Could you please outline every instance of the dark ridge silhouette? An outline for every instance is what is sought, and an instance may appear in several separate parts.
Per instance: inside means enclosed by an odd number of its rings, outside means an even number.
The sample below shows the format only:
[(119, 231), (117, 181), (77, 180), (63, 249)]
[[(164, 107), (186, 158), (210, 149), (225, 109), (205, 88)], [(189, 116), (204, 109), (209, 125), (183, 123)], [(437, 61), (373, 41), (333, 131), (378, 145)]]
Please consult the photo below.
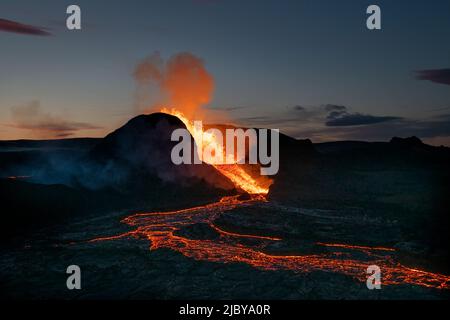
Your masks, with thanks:
[[(96, 145), (89, 153), (87, 159), (95, 162), (96, 166), (101, 166), (101, 170), (109, 176), (114, 175), (115, 179), (113, 184), (124, 183), (129, 189), (129, 184), (136, 185), (140, 183), (146, 184), (144, 180), (149, 178), (154, 181), (155, 176), (163, 182), (168, 182), (180, 185), (188, 185), (196, 183), (204, 183), (206, 189), (211, 186), (229, 190), (234, 188), (233, 184), (210, 165), (204, 164), (187, 164), (175, 165), (171, 158), (171, 151), (178, 142), (170, 141), (173, 130), (181, 128), (186, 129), (182, 121), (174, 116), (162, 113), (154, 113), (149, 115), (141, 115), (132, 119), (120, 128), (109, 134)], [(195, 143), (191, 135), (191, 154), (192, 163)], [(109, 177), (104, 177), (107, 181)]]
[(413, 137), (404, 138), (394, 137), (390, 140), (390, 144), (397, 145), (395, 146), (402, 147), (422, 147), (426, 145), (417, 137), (415, 136), (411, 136)]

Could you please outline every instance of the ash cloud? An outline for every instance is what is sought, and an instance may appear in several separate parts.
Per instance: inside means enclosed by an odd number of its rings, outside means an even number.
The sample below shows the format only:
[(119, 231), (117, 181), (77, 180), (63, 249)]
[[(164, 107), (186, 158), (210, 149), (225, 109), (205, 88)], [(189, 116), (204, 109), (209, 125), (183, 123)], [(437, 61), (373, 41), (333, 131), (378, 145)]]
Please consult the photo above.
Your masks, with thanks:
[[(177, 53), (165, 61), (157, 51), (137, 65), (134, 70), (133, 75), (138, 87), (138, 103), (140, 106), (144, 105), (150, 111), (163, 107), (176, 108), (189, 117), (200, 111), (200, 108), (210, 102), (213, 94), (214, 86), (214, 80), (212, 76), (206, 69), (202, 59), (188, 52)], [(142, 101), (143, 98), (150, 98), (151, 102)]]
[(49, 36), (52, 34), (47, 31), (39, 27), (30, 25), (23, 24), (18, 22), (9, 20), (3, 19), (0, 18), (0, 31), (1, 31), (20, 34), (26, 35), (45, 36)]

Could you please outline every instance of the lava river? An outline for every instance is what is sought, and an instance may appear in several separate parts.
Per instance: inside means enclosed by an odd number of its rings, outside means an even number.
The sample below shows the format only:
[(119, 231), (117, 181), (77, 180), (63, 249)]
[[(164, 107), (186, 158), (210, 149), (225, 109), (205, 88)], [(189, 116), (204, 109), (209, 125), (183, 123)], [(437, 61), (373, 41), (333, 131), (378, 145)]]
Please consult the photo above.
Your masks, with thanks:
[[(131, 231), (118, 235), (93, 239), (91, 242), (116, 240), (126, 238), (148, 239), (150, 243), (150, 250), (156, 250), (160, 248), (168, 248), (180, 253), (192, 259), (222, 263), (244, 263), (261, 270), (288, 270), (300, 273), (307, 273), (317, 271), (323, 271), (348, 275), (359, 281), (365, 282), (367, 278), (366, 270), (369, 265), (378, 265), (382, 271), (382, 285), (395, 285), (406, 284), (443, 289), (450, 289), (450, 276), (413, 269), (402, 265), (395, 260), (395, 249), (391, 248), (356, 246), (343, 244), (317, 243), (330, 249), (324, 253), (305, 255), (273, 255), (262, 252), (263, 245), (273, 241), (283, 241), (283, 239), (267, 236), (233, 233), (222, 230), (213, 223), (221, 214), (239, 207), (266, 205), (270, 205), (262, 195), (252, 195), (249, 199), (240, 200), (238, 196), (223, 197), (220, 201), (205, 205), (174, 211), (141, 213), (130, 215), (121, 221), (133, 228)], [(177, 235), (177, 231), (185, 227), (200, 223), (206, 223), (220, 235), (219, 239), (209, 240), (196, 240)], [(260, 245), (244, 245), (241, 239), (250, 238)], [(358, 253), (353, 255), (348, 251)]]

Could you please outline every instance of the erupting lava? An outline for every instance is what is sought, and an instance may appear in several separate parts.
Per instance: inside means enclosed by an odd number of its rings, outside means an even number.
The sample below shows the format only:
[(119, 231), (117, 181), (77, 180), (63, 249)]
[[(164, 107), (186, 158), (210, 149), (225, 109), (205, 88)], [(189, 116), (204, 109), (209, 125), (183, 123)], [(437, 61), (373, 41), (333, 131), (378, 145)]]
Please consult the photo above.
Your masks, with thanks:
[[(267, 194), (269, 190), (269, 187), (273, 181), (265, 177), (261, 177), (256, 179), (246, 172), (245, 169), (236, 163), (232, 164), (221, 164), (209, 163), (205, 161), (209, 164), (213, 165), (216, 169), (233, 182), (235, 186), (250, 194)], [(215, 150), (222, 150), (224, 157), (230, 158), (234, 159), (234, 155), (227, 155), (223, 146), (216, 141), (216, 137), (214, 135), (204, 131), (199, 132), (200, 129), (193, 124), (183, 113), (175, 109), (162, 108), (161, 112), (173, 115), (179, 118), (185, 125), (195, 140), (199, 136), (203, 136), (202, 147), (204, 149), (210, 146)], [(202, 153), (202, 150), (198, 151)]]
[[(93, 239), (89, 242), (113, 240), (127, 238), (146, 239), (150, 241), (150, 250), (155, 250), (161, 248), (168, 248), (194, 259), (222, 263), (241, 262), (262, 270), (287, 270), (304, 273), (319, 271), (340, 273), (353, 277), (358, 280), (365, 282), (367, 278), (366, 268), (371, 265), (378, 265), (382, 271), (382, 285), (391, 285), (408, 284), (441, 289), (450, 289), (450, 276), (413, 269), (402, 265), (395, 260), (395, 248), (373, 247), (343, 244), (323, 243), (319, 242), (315, 245), (330, 248), (324, 253), (301, 255), (275, 255), (264, 252), (264, 247), (274, 241), (283, 242), (281, 238), (251, 234), (241, 234), (223, 230), (214, 223), (223, 212), (246, 206), (265, 205), (271, 207), (276, 211), (276, 206), (268, 203), (265, 197), (272, 181), (268, 184), (252, 177), (239, 164), (221, 165), (210, 163), (234, 183), (238, 187), (251, 195), (250, 199), (242, 200), (237, 196), (224, 197), (220, 201), (202, 206), (166, 212), (154, 212), (134, 214), (123, 219), (122, 222), (136, 229), (118, 235)], [(219, 147), (214, 136), (204, 132), (196, 132), (197, 127), (179, 111), (164, 109), (160, 111), (179, 117), (194, 138), (199, 134), (203, 134), (203, 147), (212, 144), (226, 156), (225, 151)], [(198, 240), (183, 236), (178, 233), (185, 228), (197, 224), (205, 224), (218, 235), (218, 239), (210, 239)], [(252, 240), (251, 244), (243, 244), (242, 239)]]
[[(277, 237), (252, 234), (242, 234), (224, 230), (215, 224), (216, 219), (224, 212), (241, 207), (252, 206), (264, 204), (276, 210), (276, 206), (267, 202), (266, 197), (270, 185), (252, 177), (239, 164), (221, 165), (209, 163), (232, 181), (236, 186), (250, 194), (250, 198), (243, 200), (236, 196), (228, 196), (215, 203), (179, 210), (164, 212), (137, 213), (123, 219), (122, 222), (135, 229), (118, 235), (93, 239), (89, 242), (113, 240), (128, 238), (145, 239), (151, 241), (150, 250), (155, 250), (161, 248), (168, 248), (194, 259), (222, 263), (241, 262), (262, 270), (288, 270), (301, 273), (320, 271), (340, 273), (364, 282), (367, 278), (366, 268), (371, 265), (377, 265), (382, 271), (382, 285), (390, 285), (408, 284), (441, 289), (450, 289), (450, 276), (413, 269), (402, 265), (395, 260), (395, 249), (382, 247), (371, 247), (345, 244), (323, 243), (317, 242), (316, 246), (326, 247), (330, 249), (324, 253), (304, 255), (277, 255), (264, 252), (264, 247), (274, 241), (278, 241), (282, 243), (283, 239)], [(207, 132), (195, 132), (199, 129), (180, 112), (174, 109), (162, 109), (161, 111), (178, 117), (185, 125), (195, 139), (199, 134), (203, 135), (202, 148), (212, 144), (215, 150), (221, 150), (226, 157), (224, 147), (217, 143), (216, 138)], [(207, 225), (211, 230), (217, 234), (218, 238), (198, 240), (183, 236), (179, 232), (188, 227), (197, 224)], [(251, 244), (239, 240), (249, 239)]]
[(226, 155), (224, 148), (218, 142), (214, 135), (195, 127), (193, 121), (186, 116), (194, 114), (204, 105), (210, 102), (214, 87), (214, 80), (212, 76), (206, 69), (202, 59), (188, 52), (182, 52), (174, 55), (165, 61), (157, 51), (139, 63), (136, 67), (133, 74), (139, 90), (148, 90), (149, 85), (154, 86), (164, 98), (160, 101), (156, 101), (150, 108), (154, 111), (166, 105), (177, 106), (178, 109), (163, 108), (161, 112), (176, 116), (182, 121), (195, 139), (202, 137), (202, 148), (209, 146), (215, 150), (222, 150), (223, 155), (228, 159), (233, 156), (232, 164), (217, 164), (206, 162), (211, 165), (233, 182), (236, 187), (250, 194), (267, 194), (273, 181), (264, 176), (254, 177), (241, 165), (234, 162), (234, 155)]
[[(162, 212), (139, 213), (127, 217), (121, 221), (136, 229), (114, 236), (93, 239), (91, 242), (114, 240), (132, 237), (138, 239), (147, 239), (151, 242), (150, 250), (155, 250), (161, 248), (169, 248), (193, 259), (223, 263), (241, 262), (263, 270), (289, 270), (295, 272), (306, 273), (316, 271), (334, 272), (351, 276), (358, 280), (365, 282), (367, 278), (366, 270), (369, 265), (377, 265), (382, 269), (382, 285), (393, 285), (408, 284), (441, 289), (450, 289), (450, 276), (413, 269), (402, 265), (395, 260), (395, 248), (356, 246), (341, 244), (316, 243), (316, 245), (333, 248), (330, 252), (306, 255), (279, 255), (267, 254), (261, 250), (264, 246), (272, 241), (283, 241), (280, 238), (265, 236), (234, 233), (225, 231), (216, 226), (214, 222), (221, 213), (235, 208), (261, 204), (270, 205), (262, 195), (254, 195), (248, 200), (239, 200), (237, 196), (224, 197), (220, 201), (202, 206), (173, 211)], [(208, 224), (221, 238), (213, 240), (195, 240), (180, 236), (177, 232), (185, 227), (199, 223)], [(244, 244), (238, 239), (251, 239), (255, 244)]]

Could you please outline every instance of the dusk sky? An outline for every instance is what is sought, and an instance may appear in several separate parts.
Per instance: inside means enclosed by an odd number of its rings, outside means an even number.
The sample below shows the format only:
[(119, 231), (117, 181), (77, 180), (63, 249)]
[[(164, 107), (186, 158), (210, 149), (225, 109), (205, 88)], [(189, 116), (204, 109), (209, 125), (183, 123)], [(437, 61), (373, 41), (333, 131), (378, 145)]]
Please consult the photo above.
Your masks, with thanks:
[[(429, 143), (450, 145), (450, 0), (418, 1), (357, 1), (313, 0), (279, 1), (185, 0), (173, 1), (81, 1), (43, 0), (39, 1), (1, 0), (0, 8), (0, 139), (76, 137), (84, 136), (101, 137), (143, 111), (137, 100), (137, 90), (133, 72), (138, 63), (157, 51), (164, 60), (180, 52), (188, 52), (202, 59), (215, 84), (212, 100), (206, 106), (214, 119), (248, 126), (276, 128), (296, 138), (309, 138), (316, 142), (335, 140), (387, 141), (393, 136), (417, 136)], [(82, 31), (66, 30), (66, 7), (71, 4), (80, 5), (82, 12)], [(371, 4), (380, 5), (382, 14), (382, 30), (371, 31), (366, 28), (366, 8)]]

